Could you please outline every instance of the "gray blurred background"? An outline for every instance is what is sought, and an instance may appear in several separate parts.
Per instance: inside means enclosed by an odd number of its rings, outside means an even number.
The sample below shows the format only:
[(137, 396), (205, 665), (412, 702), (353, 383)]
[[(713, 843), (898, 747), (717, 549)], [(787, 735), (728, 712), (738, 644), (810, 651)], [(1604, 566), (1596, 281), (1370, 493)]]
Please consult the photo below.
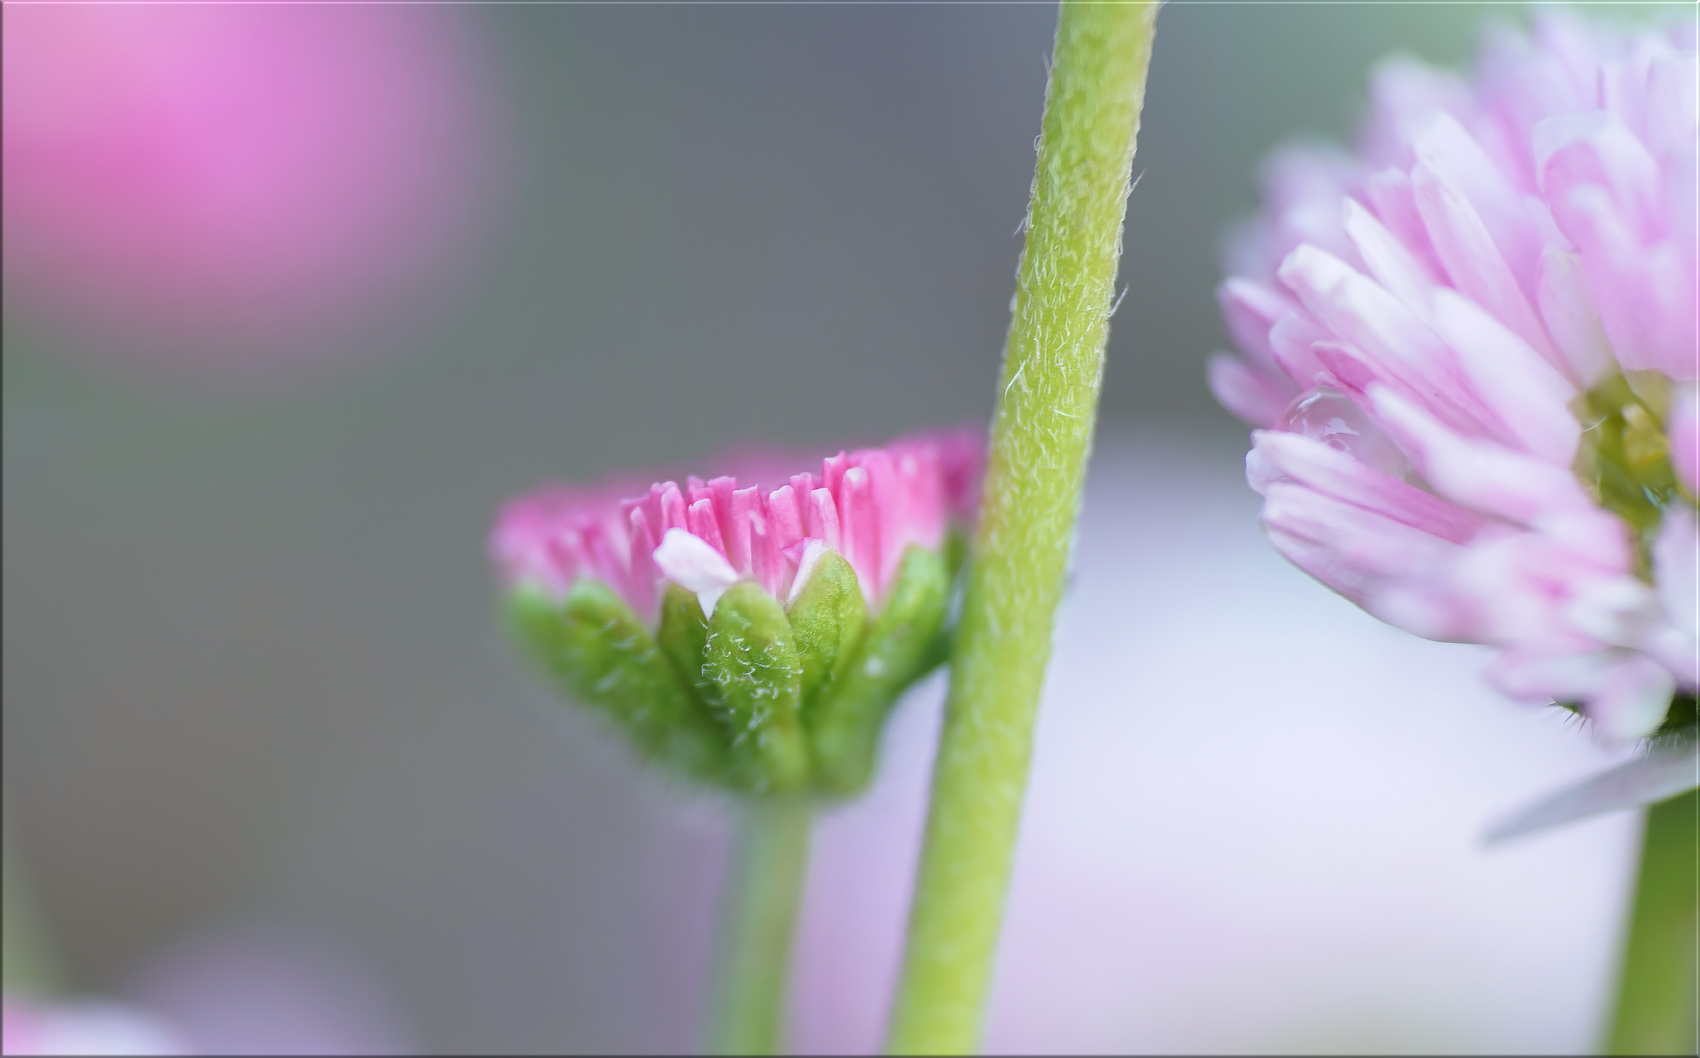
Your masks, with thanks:
[[(1039, 118), (1054, 8), (1033, 6), (507, 6), (469, 11), (510, 128), (498, 208), (463, 289), (443, 302), (412, 349), (279, 387), (231, 391), (83, 368), (51, 329), (8, 310), (4, 354), (4, 785), (14, 844), (73, 980), (84, 989), (121, 991), (163, 946), (231, 924), (282, 919), (336, 934), (377, 965), (422, 1047), (444, 1051), (661, 1050), (694, 1046), (725, 825), (717, 805), (680, 802), (533, 685), (499, 638), (482, 538), (501, 499), (546, 477), (585, 478), (624, 467), (712, 468), (705, 454), (744, 440), (819, 450), (928, 425), (984, 421), (991, 404)], [(1210, 400), (1201, 365), (1223, 342), (1212, 298), (1224, 230), (1253, 206), (1257, 159), (1295, 131), (1344, 135), (1360, 108), (1368, 65), (1394, 48), (1452, 64), (1467, 57), (1486, 7), (1418, 5), (1218, 6), (1172, 3), (1161, 13), (1121, 272), (1130, 289), (1113, 324), (1102, 419), (1113, 445), (1222, 483), (1214, 522), (1257, 556), (1254, 498), (1237, 490), (1244, 431)], [(1295, 574), (1280, 590), (1321, 593)], [(1128, 514), (1167, 517), (1162, 499)]]

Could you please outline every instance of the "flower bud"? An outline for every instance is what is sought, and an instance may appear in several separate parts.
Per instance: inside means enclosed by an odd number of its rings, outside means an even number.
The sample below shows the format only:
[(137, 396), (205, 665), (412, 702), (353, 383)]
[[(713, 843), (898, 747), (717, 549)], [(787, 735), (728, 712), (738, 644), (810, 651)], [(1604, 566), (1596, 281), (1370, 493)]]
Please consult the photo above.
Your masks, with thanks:
[(521, 587), (510, 594), (508, 606), (510, 624), (515, 640), (562, 692), (598, 712), (629, 738), (646, 756), (693, 778), (718, 781), (728, 773), (728, 755), (721, 733), (678, 678), (666, 655), (626, 602), (602, 582), (581, 579), (560, 602), (534, 588)]
[(779, 489), (740, 488), (735, 478), (656, 484), (638, 499), (611, 503), (611, 494), (552, 489), (521, 498), (503, 512), (491, 544), (508, 582), (510, 623), (517, 641), (564, 695), (600, 713), (647, 759), (676, 775), (752, 795), (796, 794), (852, 795), (870, 782), (884, 721), (903, 692), (948, 656), (946, 621), (964, 537), (951, 528), (970, 512), (980, 463), (977, 440), (946, 434), (826, 459), (821, 476), (795, 475)]

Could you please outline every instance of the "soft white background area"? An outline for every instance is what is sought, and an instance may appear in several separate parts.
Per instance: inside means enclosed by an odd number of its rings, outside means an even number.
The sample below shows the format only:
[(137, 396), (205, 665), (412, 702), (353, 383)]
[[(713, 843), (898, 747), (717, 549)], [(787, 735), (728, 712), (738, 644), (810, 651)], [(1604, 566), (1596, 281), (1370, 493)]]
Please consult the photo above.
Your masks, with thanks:
[[(1085, 504), (1075, 572), (1048, 684), (987, 1043), (994, 1052), (1282, 1052), (1575, 1053), (1590, 1049), (1600, 1019), (1637, 835), (1631, 816), (1603, 818), (1488, 850), (1478, 840), (1490, 819), (1617, 758), (1555, 711), (1510, 704), (1482, 684), (1479, 649), (1425, 642), (1378, 623), (1284, 564), (1260, 537), (1253, 519), (1256, 501), (1213, 450), (1188, 449), (1157, 434), (1122, 434), (1101, 442)], [(898, 718), (882, 783), (869, 799), (829, 817), (819, 833), (799, 954), (795, 1043), (817, 1054), (876, 1047), (896, 965), (943, 682), (935, 679)]]

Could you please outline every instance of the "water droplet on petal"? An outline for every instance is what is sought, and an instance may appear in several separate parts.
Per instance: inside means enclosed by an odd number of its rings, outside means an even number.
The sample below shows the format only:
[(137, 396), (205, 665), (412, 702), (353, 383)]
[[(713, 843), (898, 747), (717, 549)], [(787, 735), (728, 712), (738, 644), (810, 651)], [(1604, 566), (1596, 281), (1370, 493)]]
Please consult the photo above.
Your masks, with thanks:
[(1277, 422), (1277, 429), (1310, 437), (1351, 456), (1367, 466), (1402, 480), (1411, 470), (1410, 464), (1389, 437), (1346, 395), (1327, 387), (1320, 387), (1302, 394), (1289, 405)]

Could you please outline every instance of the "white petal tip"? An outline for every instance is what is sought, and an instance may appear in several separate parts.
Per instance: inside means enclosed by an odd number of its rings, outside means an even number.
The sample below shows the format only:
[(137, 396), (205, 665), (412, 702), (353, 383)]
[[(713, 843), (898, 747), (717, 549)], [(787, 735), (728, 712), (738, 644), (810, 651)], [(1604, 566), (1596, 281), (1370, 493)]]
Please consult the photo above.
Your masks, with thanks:
[(719, 599), (740, 577), (724, 556), (711, 545), (686, 530), (675, 527), (669, 529), (653, 554), (655, 564), (665, 577), (696, 594), (706, 616), (711, 616)]

